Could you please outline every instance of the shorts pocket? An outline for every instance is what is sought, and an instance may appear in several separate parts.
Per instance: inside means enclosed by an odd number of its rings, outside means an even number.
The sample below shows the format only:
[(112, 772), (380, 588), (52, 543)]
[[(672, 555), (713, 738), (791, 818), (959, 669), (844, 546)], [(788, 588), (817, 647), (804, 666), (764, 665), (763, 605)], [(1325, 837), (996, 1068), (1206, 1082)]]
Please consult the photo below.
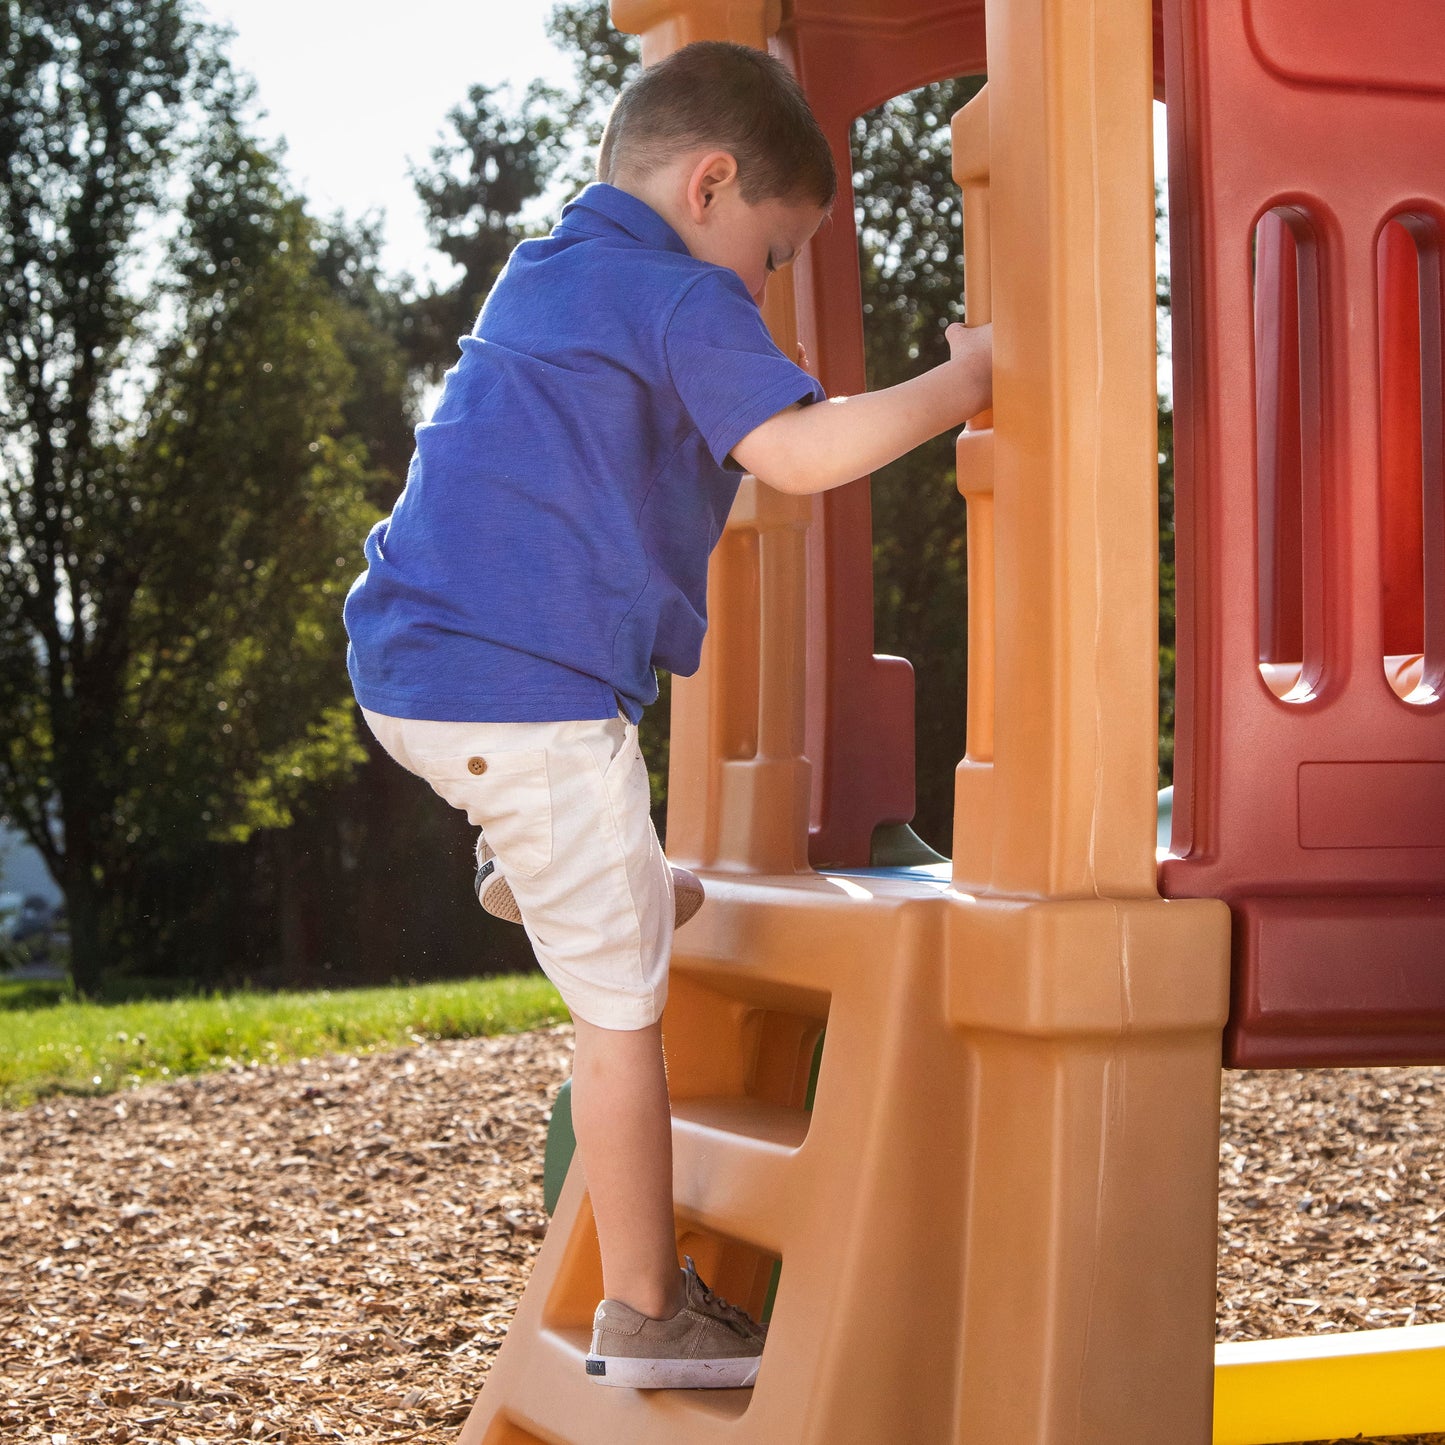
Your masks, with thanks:
[(608, 760), (601, 770), (604, 777), (610, 775), (615, 768), (626, 765), (631, 761), (633, 753), (637, 751), (636, 734), (624, 716), (620, 715), (601, 724), (608, 749)]
[(552, 861), (553, 845), (552, 801), (545, 750), (493, 750), (439, 755), (412, 755), (419, 773), (445, 801), (465, 812), (470, 823), (483, 829), (505, 872), (526, 878), (541, 872)]

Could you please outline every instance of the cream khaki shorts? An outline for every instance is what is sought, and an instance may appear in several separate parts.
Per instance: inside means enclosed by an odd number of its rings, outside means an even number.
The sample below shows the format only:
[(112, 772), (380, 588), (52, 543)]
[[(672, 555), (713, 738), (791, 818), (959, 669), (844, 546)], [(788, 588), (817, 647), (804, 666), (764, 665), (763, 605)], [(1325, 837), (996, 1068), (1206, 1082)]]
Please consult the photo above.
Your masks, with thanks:
[(540, 965), (576, 1018), (609, 1029), (635, 1030), (657, 1021), (665, 1003), (674, 920), (673, 879), (651, 821), (648, 777), (634, 726), (621, 717), (608, 720), (525, 723), (456, 723), (397, 719), (362, 710), (366, 721), (389, 754), (482, 829), (510, 885)]

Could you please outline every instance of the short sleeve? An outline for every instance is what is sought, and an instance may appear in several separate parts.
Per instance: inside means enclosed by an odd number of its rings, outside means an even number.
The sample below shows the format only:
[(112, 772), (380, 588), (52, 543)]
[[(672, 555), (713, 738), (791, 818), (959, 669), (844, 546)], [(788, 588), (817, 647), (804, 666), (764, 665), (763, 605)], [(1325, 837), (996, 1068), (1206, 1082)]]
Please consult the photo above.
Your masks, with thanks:
[(718, 465), (724, 465), (733, 447), (760, 424), (795, 403), (820, 401), (826, 396), (821, 386), (776, 346), (758, 308), (735, 274), (716, 266), (693, 283), (679, 301), (668, 324), (664, 341), (668, 366), (676, 391)]

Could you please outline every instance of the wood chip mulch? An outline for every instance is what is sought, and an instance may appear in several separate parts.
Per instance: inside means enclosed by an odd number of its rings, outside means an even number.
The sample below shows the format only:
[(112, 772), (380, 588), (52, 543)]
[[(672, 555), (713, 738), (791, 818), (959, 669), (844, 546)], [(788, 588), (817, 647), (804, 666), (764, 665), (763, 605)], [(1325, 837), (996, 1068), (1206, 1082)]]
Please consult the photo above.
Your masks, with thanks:
[[(188, 1078), (104, 1098), (55, 1099), (0, 1116), (0, 1440), (48, 1445), (200, 1445), (204, 1442), (453, 1442), (498, 1348), (543, 1235), (542, 1154), (552, 1097), (570, 1068), (571, 1029), (557, 1028), (526, 1035), (421, 1045), (406, 1050)], [(1445, 1068), (1226, 1074), (1222, 1151), (1219, 1338), (1238, 1339), (1445, 1321), (1445, 1261), (1441, 1254)]]

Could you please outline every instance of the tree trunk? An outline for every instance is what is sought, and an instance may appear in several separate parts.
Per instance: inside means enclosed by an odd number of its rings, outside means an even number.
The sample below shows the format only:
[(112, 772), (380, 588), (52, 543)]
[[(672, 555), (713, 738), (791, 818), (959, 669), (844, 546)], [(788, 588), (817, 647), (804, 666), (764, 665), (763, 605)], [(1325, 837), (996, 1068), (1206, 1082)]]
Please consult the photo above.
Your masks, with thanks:
[(103, 863), (105, 855), (96, 820), (110, 816), (114, 803), (85, 780), (78, 782), (73, 772), (79, 759), (71, 758), (71, 768), (61, 771), (59, 794), (64, 845), (58, 881), (65, 894), (70, 930), (71, 978), (78, 992), (92, 996), (98, 993), (105, 973), (112, 961), (109, 956), (112, 931)]
[(72, 867), (69, 856), (63, 881), (70, 929), (70, 970), (73, 983), (78, 992), (91, 997), (98, 994), (108, 961), (103, 901), (100, 890), (88, 868)]

